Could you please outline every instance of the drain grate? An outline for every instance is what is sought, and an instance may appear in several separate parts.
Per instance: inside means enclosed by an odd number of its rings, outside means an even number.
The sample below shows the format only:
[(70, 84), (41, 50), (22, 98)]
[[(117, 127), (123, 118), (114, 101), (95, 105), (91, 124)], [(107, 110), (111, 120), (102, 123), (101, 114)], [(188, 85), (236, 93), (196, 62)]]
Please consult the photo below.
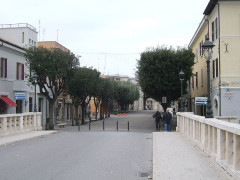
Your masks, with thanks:
[(149, 173), (144, 173), (140, 172), (139, 175), (139, 177), (148, 177), (149, 175)]

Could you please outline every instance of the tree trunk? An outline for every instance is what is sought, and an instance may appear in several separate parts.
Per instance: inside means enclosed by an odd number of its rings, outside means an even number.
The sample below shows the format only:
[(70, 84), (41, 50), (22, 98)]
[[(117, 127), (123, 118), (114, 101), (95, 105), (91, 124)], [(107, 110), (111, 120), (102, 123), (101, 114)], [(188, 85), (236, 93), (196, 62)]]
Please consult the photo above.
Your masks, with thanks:
[(75, 115), (76, 117), (75, 122), (76, 126), (77, 126), (79, 122), (78, 111), (78, 105), (74, 105), (75, 107)]
[(95, 104), (95, 118), (97, 121), (98, 113), (98, 108), (99, 104)]
[(53, 101), (49, 101), (49, 130), (54, 130), (53, 115), (53, 110), (55, 102)]
[(85, 115), (84, 114), (85, 110), (85, 106), (86, 105), (82, 104), (82, 120), (81, 124), (84, 125), (85, 123)]

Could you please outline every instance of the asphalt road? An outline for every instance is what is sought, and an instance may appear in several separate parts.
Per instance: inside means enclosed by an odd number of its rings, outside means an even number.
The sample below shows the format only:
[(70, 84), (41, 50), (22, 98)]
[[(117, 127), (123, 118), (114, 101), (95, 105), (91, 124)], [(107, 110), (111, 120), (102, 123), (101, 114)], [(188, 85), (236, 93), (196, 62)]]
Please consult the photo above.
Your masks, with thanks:
[[(102, 131), (102, 121), (96, 122), (91, 124), (91, 131), (88, 131), (88, 124), (81, 126), (81, 131), (79, 132), (76, 127), (68, 126), (63, 129), (59, 130), (59, 133), (4, 146), (0, 148), (1, 159), (0, 164), (0, 175), (1, 179), (14, 180), (26, 180), (31, 179), (38, 180), (61, 180), (70, 179), (91, 180), (124, 180), (147, 179), (146, 175), (152, 173), (152, 132), (154, 129), (154, 120), (152, 117), (153, 111), (146, 111), (142, 112), (136, 112), (127, 116), (121, 117), (112, 117), (105, 120), (105, 131)], [(119, 132), (116, 131), (116, 121), (119, 121)], [(130, 125), (130, 132), (127, 131), (127, 124), (128, 120)]]

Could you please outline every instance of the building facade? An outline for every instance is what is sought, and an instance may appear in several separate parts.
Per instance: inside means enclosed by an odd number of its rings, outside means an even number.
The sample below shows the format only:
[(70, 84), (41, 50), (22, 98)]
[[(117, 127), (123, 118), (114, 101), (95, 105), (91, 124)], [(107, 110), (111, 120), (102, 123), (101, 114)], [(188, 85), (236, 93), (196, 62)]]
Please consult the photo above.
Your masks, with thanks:
[[(239, 32), (240, 23), (239, 19), (240, 15), (240, 1), (228, 0), (210, 0), (204, 12), (204, 22), (207, 26), (207, 32), (206, 34), (206, 29), (199, 35), (203, 37), (207, 34), (210, 41), (212, 41), (214, 45), (211, 60), (210, 66), (211, 92), (211, 100), (213, 112), (213, 116), (237, 116), (240, 121), (240, 114), (239, 110), (240, 100), (240, 72), (239, 68), (240, 64), (240, 53), (239, 49), (240, 39), (240, 30)], [(197, 67), (194, 67), (194, 72), (197, 71)], [(193, 50), (194, 54), (195, 52), (194, 48)], [(193, 42), (195, 37), (193, 37)], [(206, 70), (204, 73), (206, 74)]]
[(34, 85), (28, 82), (29, 70), (26, 65), (26, 60), (24, 56), (25, 50), (26, 48), (37, 45), (37, 33), (36, 29), (32, 26), (26, 23), (24, 24), (14, 24), (0, 25), (0, 56), (1, 60), (0, 87), (0, 97), (7, 97), (17, 105), (12, 104), (12, 107), (2, 100), (0, 100), (2, 114), (11, 114), (29, 112), (34, 112), (34, 104), (36, 103), (37, 111), (42, 113), (42, 124), (43, 126), (47, 116), (47, 109), (46, 98), (40, 94), (39, 90), (40, 89), (36, 88), (36, 102), (35, 101), (35, 90)]

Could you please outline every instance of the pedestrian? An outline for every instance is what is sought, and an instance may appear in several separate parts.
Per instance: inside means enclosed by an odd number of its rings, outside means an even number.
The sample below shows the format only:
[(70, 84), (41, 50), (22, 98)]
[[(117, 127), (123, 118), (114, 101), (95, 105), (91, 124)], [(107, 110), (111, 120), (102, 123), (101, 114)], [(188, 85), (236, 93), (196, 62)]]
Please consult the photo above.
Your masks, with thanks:
[(161, 115), (159, 111), (157, 111), (153, 116), (154, 119), (155, 117), (156, 131), (160, 131), (160, 123), (162, 119)]
[(165, 128), (165, 132), (170, 131), (171, 131), (171, 127), (172, 115), (169, 111), (169, 109), (166, 109), (166, 111), (163, 116), (163, 119)]

